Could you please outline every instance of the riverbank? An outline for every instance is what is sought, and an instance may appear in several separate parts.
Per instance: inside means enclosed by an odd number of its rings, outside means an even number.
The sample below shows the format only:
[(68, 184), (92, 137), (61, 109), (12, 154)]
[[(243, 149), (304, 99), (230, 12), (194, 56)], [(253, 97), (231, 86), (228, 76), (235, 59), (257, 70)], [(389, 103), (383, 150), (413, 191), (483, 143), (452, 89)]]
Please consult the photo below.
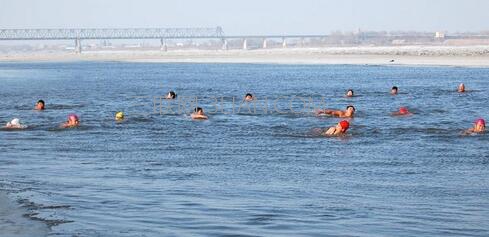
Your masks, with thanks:
[(47, 226), (40, 222), (31, 220), (25, 217), (26, 211), (11, 200), (5, 192), (0, 191), (0, 235), (3, 237), (15, 237), (46, 236), (49, 230)]
[(483, 67), (489, 67), (489, 46), (399, 46), (395, 47), (340, 47), (318, 48), (270, 49), (242, 50), (172, 50), (165, 52), (154, 50), (132, 50), (122, 51), (112, 50), (84, 51), (81, 55), (68, 52), (17, 53), (0, 54), (0, 62), (48, 62), (77, 61), (111, 61), (165, 63), (245, 63), (268, 64), (327, 64), (374, 65), (401, 65), (444, 66)]

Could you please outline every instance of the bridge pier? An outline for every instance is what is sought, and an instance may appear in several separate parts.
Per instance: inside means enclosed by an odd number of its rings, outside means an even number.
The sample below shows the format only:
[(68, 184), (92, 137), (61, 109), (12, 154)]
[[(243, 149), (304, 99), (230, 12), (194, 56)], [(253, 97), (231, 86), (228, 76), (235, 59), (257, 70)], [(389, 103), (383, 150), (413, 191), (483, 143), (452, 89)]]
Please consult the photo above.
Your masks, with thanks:
[(247, 38), (243, 39), (243, 50), (248, 50), (247, 39), (245, 39)]
[(228, 50), (228, 43), (226, 39), (222, 39), (222, 49), (224, 50)]
[(167, 44), (166, 39), (162, 38), (160, 39), (160, 43), (161, 47), (160, 45), (160, 50), (166, 52), (168, 51), (168, 47)]
[(287, 45), (286, 38), (282, 38), (282, 48), (287, 48)]
[(82, 52), (81, 40), (77, 38), (76, 40), (75, 38), (75, 53), (77, 54), (81, 54)]
[(267, 46), (268, 42), (267, 44), (267, 39), (265, 38), (264, 37), (262, 47), (263, 49), (267, 49), (268, 45)]

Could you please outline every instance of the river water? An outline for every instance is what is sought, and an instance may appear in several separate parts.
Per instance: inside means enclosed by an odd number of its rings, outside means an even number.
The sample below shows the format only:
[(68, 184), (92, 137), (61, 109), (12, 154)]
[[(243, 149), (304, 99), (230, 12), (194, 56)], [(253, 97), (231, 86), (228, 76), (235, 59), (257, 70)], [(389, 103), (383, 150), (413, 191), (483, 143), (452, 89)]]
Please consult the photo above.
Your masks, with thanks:
[[(480, 117), (488, 117), (489, 68), (320, 65), (188, 64), (165, 64), (101, 62), (67, 62), (63, 63), (0, 63), (0, 122), (4, 124), (18, 116), (29, 128), (16, 131), (0, 130), (0, 191), (22, 208), (31, 222), (44, 223), (50, 236), (329, 236), (435, 236), (445, 235), (489, 236), (489, 135), (461, 136), (461, 132)], [(351, 103), (358, 109), (346, 138), (328, 138), (317, 135), (317, 129), (334, 126), (339, 119), (313, 116), (313, 107), (344, 108)], [(171, 114), (164, 105), (170, 102), (159, 100), (170, 90), (176, 91), (181, 102), (193, 97), (209, 114), (208, 121), (192, 121), (188, 115), (193, 103)], [(268, 108), (258, 107), (258, 111), (238, 110), (242, 97), (250, 91)], [(82, 126), (74, 129), (58, 129), (69, 113), (78, 113)], [(17, 236), (12, 229), (24, 222), (6, 222), (7, 217), (0, 215), (0, 233)], [(415, 115), (407, 117), (393, 117), (389, 114), (401, 106), (407, 106)], [(46, 101), (46, 111), (34, 111), (33, 107), (38, 98)], [(124, 111), (127, 119), (120, 124), (113, 121), (115, 111)], [(469, 92), (459, 95), (455, 89), (460, 82), (466, 83)], [(344, 94), (348, 88), (353, 88), (357, 97), (345, 98)], [(400, 95), (391, 96), (389, 92), (393, 85), (399, 86)], [(305, 107), (302, 100), (314, 102)]]

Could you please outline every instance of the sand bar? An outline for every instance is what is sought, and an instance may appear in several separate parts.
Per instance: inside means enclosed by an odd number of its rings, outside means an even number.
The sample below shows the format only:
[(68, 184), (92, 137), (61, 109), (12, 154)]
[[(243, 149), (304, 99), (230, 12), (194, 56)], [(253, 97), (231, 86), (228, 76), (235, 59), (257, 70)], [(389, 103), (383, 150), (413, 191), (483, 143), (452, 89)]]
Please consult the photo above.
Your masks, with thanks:
[(405, 46), (401, 47), (346, 47), (312, 48), (275, 49), (235, 50), (171, 50), (167, 52), (156, 50), (100, 50), (84, 51), (81, 55), (69, 52), (15, 53), (6, 53), (0, 54), (0, 62), (53, 62), (76, 61), (111, 61), (134, 62), (169, 63), (245, 63), (268, 64), (328, 64), (377, 65), (411, 65), (436, 66), (489, 67), (489, 46)]

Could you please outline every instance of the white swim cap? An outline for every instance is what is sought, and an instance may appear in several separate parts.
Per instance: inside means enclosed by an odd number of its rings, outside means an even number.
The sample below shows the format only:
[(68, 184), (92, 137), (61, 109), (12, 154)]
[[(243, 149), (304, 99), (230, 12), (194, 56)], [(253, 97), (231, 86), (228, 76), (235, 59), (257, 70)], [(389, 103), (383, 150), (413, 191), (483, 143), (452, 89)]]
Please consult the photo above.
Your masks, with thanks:
[(21, 124), (20, 125), (20, 120), (17, 118), (15, 118), (11, 120), (10, 124), (14, 126), (20, 126)]
[(13, 118), (11, 122), (7, 123), (7, 127), (13, 128), (17, 128), (22, 129), (27, 128), (27, 126), (20, 123), (20, 119), (16, 118)]

